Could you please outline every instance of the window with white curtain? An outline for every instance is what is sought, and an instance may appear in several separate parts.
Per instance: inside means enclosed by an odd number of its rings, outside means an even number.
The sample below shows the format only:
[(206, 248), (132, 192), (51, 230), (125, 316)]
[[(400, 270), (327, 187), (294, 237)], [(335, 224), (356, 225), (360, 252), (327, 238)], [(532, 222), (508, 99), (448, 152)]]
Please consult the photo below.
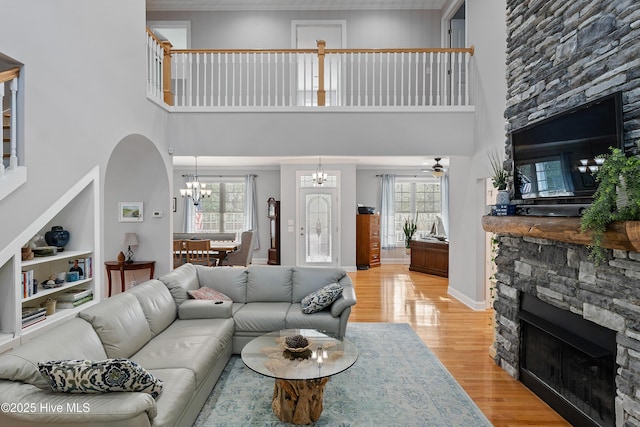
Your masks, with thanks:
[(245, 194), (245, 184), (244, 180), (207, 181), (201, 178), (201, 182), (206, 183), (207, 188), (212, 190), (211, 197), (202, 199), (199, 205), (190, 210), (189, 232), (234, 232), (238, 237), (243, 230), (244, 220)]
[(441, 186), (439, 181), (427, 179), (418, 180), (418, 179), (396, 177), (395, 186), (395, 238), (397, 246), (404, 246), (405, 239), (403, 228), (406, 219), (415, 220), (417, 224), (416, 236), (425, 233), (429, 233), (433, 225), (437, 220), (437, 216), (441, 216), (442, 210)]

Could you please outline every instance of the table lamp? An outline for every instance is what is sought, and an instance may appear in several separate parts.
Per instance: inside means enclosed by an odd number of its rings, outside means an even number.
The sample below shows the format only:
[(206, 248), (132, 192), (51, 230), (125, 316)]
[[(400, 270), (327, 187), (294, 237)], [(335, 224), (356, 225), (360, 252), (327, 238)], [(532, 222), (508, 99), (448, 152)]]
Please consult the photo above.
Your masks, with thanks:
[(138, 246), (138, 241), (136, 233), (125, 233), (123, 239), (122, 246), (126, 246), (128, 248), (126, 252), (126, 258), (125, 263), (133, 263), (133, 252), (131, 246)]

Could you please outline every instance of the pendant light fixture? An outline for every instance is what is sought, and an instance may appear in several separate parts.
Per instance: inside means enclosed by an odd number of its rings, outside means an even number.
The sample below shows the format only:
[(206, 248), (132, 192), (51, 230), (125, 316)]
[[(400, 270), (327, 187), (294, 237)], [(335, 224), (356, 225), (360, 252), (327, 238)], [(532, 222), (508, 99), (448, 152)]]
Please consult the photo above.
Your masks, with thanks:
[(315, 173), (312, 174), (312, 181), (318, 185), (323, 185), (323, 183), (327, 181), (328, 176), (324, 171), (323, 167), (322, 166), (321, 159), (319, 156), (319, 162), (318, 167)]
[(198, 175), (198, 158), (199, 157), (195, 156), (195, 175), (192, 181), (186, 181), (186, 188), (180, 190), (181, 196), (191, 198), (195, 206), (199, 205), (202, 198), (206, 198), (210, 197), (212, 193), (212, 189), (207, 189), (205, 183), (200, 183)]

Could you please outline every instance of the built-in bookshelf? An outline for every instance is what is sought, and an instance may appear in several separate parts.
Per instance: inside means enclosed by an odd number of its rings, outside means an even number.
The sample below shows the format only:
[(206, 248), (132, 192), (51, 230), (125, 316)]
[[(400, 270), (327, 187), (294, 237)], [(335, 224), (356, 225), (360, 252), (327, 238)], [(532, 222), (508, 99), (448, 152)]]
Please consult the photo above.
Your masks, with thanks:
[[(100, 301), (102, 284), (99, 266), (101, 262), (99, 250), (99, 176), (97, 166), (63, 195), (8, 247), (0, 252), (0, 353), (16, 346), (60, 323), (75, 317), (78, 312)], [(54, 226), (61, 226), (70, 233), (70, 240), (63, 250), (48, 256), (38, 256), (31, 259), (22, 260), (21, 248), (26, 245), (37, 235), (43, 236)], [(56, 309), (55, 313), (44, 316), (37, 316), (37, 322), (26, 322), (27, 326), (23, 328), (23, 309), (46, 307), (47, 300), (54, 299), (74, 289), (81, 291), (89, 289), (94, 297), (89, 301), (72, 308)], [(74, 260), (79, 260), (84, 267), (82, 273), (67, 275)], [(50, 284), (46, 282), (53, 276), (59, 279)], [(32, 285), (35, 279), (37, 286)]]

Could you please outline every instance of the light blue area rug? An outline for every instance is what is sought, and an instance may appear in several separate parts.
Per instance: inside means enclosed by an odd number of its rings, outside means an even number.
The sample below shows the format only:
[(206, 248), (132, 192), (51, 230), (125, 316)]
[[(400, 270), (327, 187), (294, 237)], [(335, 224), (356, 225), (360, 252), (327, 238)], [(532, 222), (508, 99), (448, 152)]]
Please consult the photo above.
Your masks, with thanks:
[[(350, 369), (331, 378), (326, 386), (324, 396), (324, 408), (319, 420), (311, 425), (344, 427), (359, 426), (433, 426), (462, 427), (491, 426), (489, 421), (436, 357), (421, 340), (408, 324), (376, 323), (348, 323), (347, 338), (355, 344), (360, 353), (358, 360)], [(240, 426), (286, 426), (273, 413), (271, 407), (274, 380), (256, 373), (246, 367), (239, 356), (233, 355), (196, 421), (195, 426), (235, 427)]]

